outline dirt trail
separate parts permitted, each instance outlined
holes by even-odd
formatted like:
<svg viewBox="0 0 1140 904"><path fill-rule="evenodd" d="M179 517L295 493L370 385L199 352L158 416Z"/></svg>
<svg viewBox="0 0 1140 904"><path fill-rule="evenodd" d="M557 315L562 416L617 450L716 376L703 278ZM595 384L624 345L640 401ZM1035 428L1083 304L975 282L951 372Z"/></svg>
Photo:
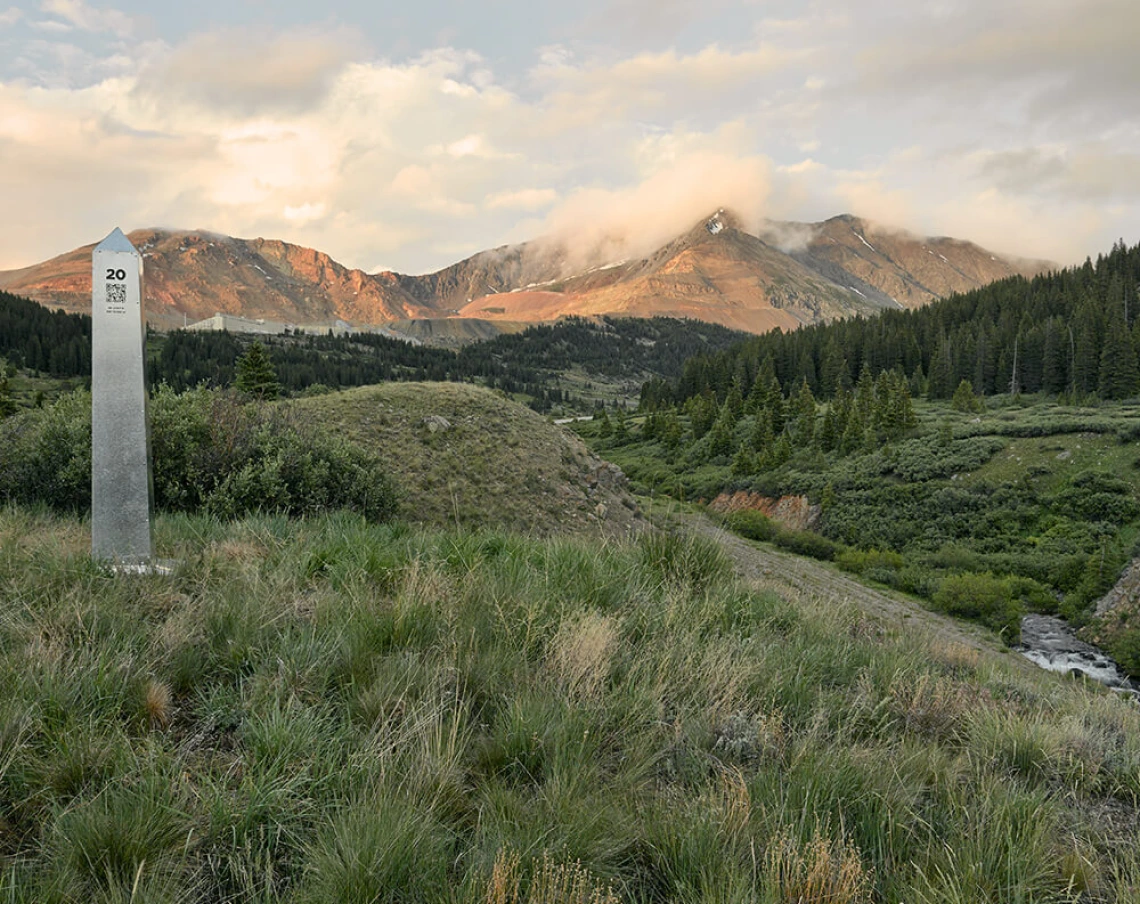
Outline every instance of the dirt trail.
<svg viewBox="0 0 1140 904"><path fill-rule="evenodd" d="M922 607L919 603L889 592L869 588L829 565L776 550L766 545L752 543L720 527L703 515L681 515L681 520L692 530L717 541L731 558L738 576L758 589L768 589L778 592L790 590L803 594L855 604L884 628L923 632L943 642L965 644L980 650L1009 653L992 632L980 627L961 622ZM1019 656L1007 656L1009 660L1025 664L1031 671L1037 668Z"/></svg>

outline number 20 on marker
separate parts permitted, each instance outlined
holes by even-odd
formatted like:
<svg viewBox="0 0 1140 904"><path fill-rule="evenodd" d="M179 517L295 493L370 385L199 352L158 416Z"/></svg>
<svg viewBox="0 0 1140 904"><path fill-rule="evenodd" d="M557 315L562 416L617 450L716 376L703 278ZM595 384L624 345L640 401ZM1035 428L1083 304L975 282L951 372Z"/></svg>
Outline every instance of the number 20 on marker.
<svg viewBox="0 0 1140 904"><path fill-rule="evenodd" d="M106 272L105 280L117 280L121 281L126 279L126 272L122 269L108 268Z"/></svg>

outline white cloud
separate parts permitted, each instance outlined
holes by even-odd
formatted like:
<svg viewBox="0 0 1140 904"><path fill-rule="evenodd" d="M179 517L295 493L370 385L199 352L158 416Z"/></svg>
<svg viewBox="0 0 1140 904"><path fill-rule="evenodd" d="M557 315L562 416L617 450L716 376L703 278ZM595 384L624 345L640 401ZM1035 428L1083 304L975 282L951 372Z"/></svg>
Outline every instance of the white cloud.
<svg viewBox="0 0 1140 904"><path fill-rule="evenodd" d="M328 212L327 204L321 203L305 203L297 206L286 205L283 212L285 219L292 223L303 224L316 220L324 219Z"/></svg>
<svg viewBox="0 0 1140 904"><path fill-rule="evenodd" d="M555 132L586 127L600 120L608 121L625 116L651 116L665 110L676 119L707 113L712 109L733 108L738 116L741 108L751 106L760 80L805 58L805 52L765 45L737 52L712 44L693 54L679 54L673 50L641 54L611 62L576 63L571 54L546 52L541 63L530 72L535 84L542 89L547 128Z"/></svg>
<svg viewBox="0 0 1140 904"><path fill-rule="evenodd" d="M250 116L269 111L301 111L317 105L332 87L338 75L360 51L362 41L356 33L348 30L326 31L303 29L268 35L251 30L229 29L197 34L147 67L140 80L138 90L148 97L165 102L175 99L214 111Z"/></svg>
<svg viewBox="0 0 1140 904"><path fill-rule="evenodd" d="M35 30L47 33L54 33L61 34L73 31L73 26L69 23L56 20L36 20L31 23L31 27Z"/></svg>
<svg viewBox="0 0 1140 904"><path fill-rule="evenodd" d="M22 19L24 13L18 7L9 7L8 9L0 13L0 27L6 27L14 25Z"/></svg>
<svg viewBox="0 0 1140 904"><path fill-rule="evenodd" d="M134 33L134 21L130 16L118 10L93 7L81 0L44 0L39 6L43 12L57 16L68 24L84 31L101 32L112 32L124 38Z"/></svg>

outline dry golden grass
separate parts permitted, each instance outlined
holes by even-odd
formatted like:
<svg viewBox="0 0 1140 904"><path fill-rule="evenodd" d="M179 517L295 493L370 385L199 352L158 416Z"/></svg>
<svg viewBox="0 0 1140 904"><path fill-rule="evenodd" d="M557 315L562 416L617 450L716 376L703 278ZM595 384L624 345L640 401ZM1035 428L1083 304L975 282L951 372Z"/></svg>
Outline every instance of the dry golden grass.
<svg viewBox="0 0 1140 904"><path fill-rule="evenodd" d="M584 702L600 698L610 671L612 659L618 645L618 624L612 617L589 611L563 623L551 641L546 662L557 683L570 700Z"/></svg>
<svg viewBox="0 0 1140 904"><path fill-rule="evenodd" d="M714 792L713 808L719 819L723 831L729 836L739 836L748 827L752 806L751 796L743 773L736 767L729 766L719 769Z"/></svg>
<svg viewBox="0 0 1140 904"><path fill-rule="evenodd" d="M150 727L155 728L164 728L170 723L173 713L172 693L168 685L160 681L151 679L144 688L142 703L143 712Z"/></svg>
<svg viewBox="0 0 1140 904"><path fill-rule="evenodd" d="M811 842L803 846L786 832L776 837L768 847L765 859L765 880L779 901L789 904L862 904L871 900L872 874L864 865L857 849L848 841L837 841L822 834L817 827Z"/></svg>
<svg viewBox="0 0 1140 904"><path fill-rule="evenodd" d="M930 649L930 657L944 666L953 674L961 676L975 673L981 665L981 654L978 649L958 642L936 639L931 642Z"/></svg>
<svg viewBox="0 0 1140 904"><path fill-rule="evenodd" d="M973 685L924 673L917 674L896 674L889 688L888 694L892 709L902 720L907 729L932 738L949 739L961 730L967 716L992 705L992 701L986 691Z"/></svg>
<svg viewBox="0 0 1140 904"><path fill-rule="evenodd" d="M503 849L497 856L487 888L486 904L620 904L620 900L611 887L595 878L580 862L556 863L548 852L544 852L542 858L533 860L534 871L525 895L520 893L521 878L520 871L521 860L517 852Z"/></svg>

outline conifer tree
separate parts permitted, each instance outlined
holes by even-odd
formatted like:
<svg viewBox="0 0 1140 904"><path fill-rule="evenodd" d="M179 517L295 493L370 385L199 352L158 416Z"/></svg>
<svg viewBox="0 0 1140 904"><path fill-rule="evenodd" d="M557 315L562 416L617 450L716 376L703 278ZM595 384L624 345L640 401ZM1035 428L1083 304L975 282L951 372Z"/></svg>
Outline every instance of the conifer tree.
<svg viewBox="0 0 1140 904"><path fill-rule="evenodd" d="M835 407L833 403L827 407L823 419L818 438L821 449L826 452L834 451L839 441L836 420Z"/></svg>
<svg viewBox="0 0 1140 904"><path fill-rule="evenodd" d="M778 380L773 376L769 384L768 397L765 406L769 412L773 435L779 437L783 432L787 422L787 413L785 400Z"/></svg>
<svg viewBox="0 0 1140 904"><path fill-rule="evenodd" d="M694 439L700 439L711 429L718 415L718 410L715 399L711 394L703 394L689 399L686 403L685 407L689 417Z"/></svg>
<svg viewBox="0 0 1140 904"><path fill-rule="evenodd" d="M710 458L732 454L733 448L733 427L726 411L723 415L718 417L709 434L709 440L708 453Z"/></svg>
<svg viewBox="0 0 1140 904"><path fill-rule="evenodd" d="M0 368L0 419L6 418L14 414L17 410L17 405L12 396L11 388L9 378L6 372Z"/></svg>
<svg viewBox="0 0 1140 904"><path fill-rule="evenodd" d="M768 381L758 376L753 382L750 390L744 404L744 413L749 414L754 414L761 410L765 406L768 395Z"/></svg>
<svg viewBox="0 0 1140 904"><path fill-rule="evenodd" d="M676 449L680 444L683 431L676 409L670 408L662 416L657 431L657 435L662 444L669 449Z"/></svg>
<svg viewBox="0 0 1140 904"><path fill-rule="evenodd" d="M1051 318L1046 324L1043 354L1041 388L1044 392L1054 394L1064 391L1068 386L1069 330L1058 318Z"/></svg>
<svg viewBox="0 0 1140 904"><path fill-rule="evenodd" d="M866 424L862 410L858 405L854 405L847 419L845 427L841 436L839 448L841 453L845 455L856 451L862 447L865 440Z"/></svg>
<svg viewBox="0 0 1140 904"><path fill-rule="evenodd" d="M610 438L613 434L613 425L608 416L606 411L603 407L599 418L594 418L600 420L599 435L602 438Z"/></svg>
<svg viewBox="0 0 1140 904"><path fill-rule="evenodd" d="M827 397L832 396L840 386L841 374L848 370L847 362L844 356L837 337L833 335L826 344L821 365L820 383L823 394Z"/></svg>
<svg viewBox="0 0 1140 904"><path fill-rule="evenodd" d="M1102 399L1119 400L1135 397L1140 388L1140 369L1138 369L1136 352L1133 346L1130 333L1125 329L1121 318L1115 328L1108 329L1101 356L1098 386L1098 393Z"/></svg>
<svg viewBox="0 0 1140 904"><path fill-rule="evenodd" d="M954 393L951 404L954 410L967 413L981 412L984 408L975 394L972 385L969 380L962 380Z"/></svg>
<svg viewBox="0 0 1140 904"><path fill-rule="evenodd" d="M724 407L728 412L734 425L739 420L743 413L744 409L744 402L738 385L735 381L729 390L725 400Z"/></svg>
<svg viewBox="0 0 1140 904"><path fill-rule="evenodd" d="M235 389L261 399L276 399L280 392L280 386L275 369L263 345L256 340L236 362Z"/></svg>
<svg viewBox="0 0 1140 904"><path fill-rule="evenodd" d="M745 443L741 443L733 459L731 467L731 473L735 476L746 476L756 471L756 463L754 455Z"/></svg>
<svg viewBox="0 0 1140 904"><path fill-rule="evenodd" d="M623 444L629 441L630 436L624 409L619 409L615 421L613 433L614 439L618 444Z"/></svg>
<svg viewBox="0 0 1140 904"><path fill-rule="evenodd" d="M815 440L816 405L814 396L805 377L794 400L794 423L793 427L796 443L801 447L811 446Z"/></svg>
<svg viewBox="0 0 1140 904"><path fill-rule="evenodd" d="M770 413L765 408L757 413L750 438L753 448L758 452L762 453L769 449L775 438L772 428L772 421Z"/></svg>
<svg viewBox="0 0 1140 904"><path fill-rule="evenodd" d="M769 467L777 467L790 459L792 454L792 446L788 436L786 433L777 438L777 439L767 454Z"/></svg>
<svg viewBox="0 0 1140 904"><path fill-rule="evenodd" d="M950 344L945 338L939 342L931 361L927 392L929 399L942 399L949 398L953 391L952 387L953 369Z"/></svg>
<svg viewBox="0 0 1140 904"><path fill-rule="evenodd" d="M656 439L658 437L660 428L660 421L657 409L654 409L649 412L644 421L641 432L642 439L649 441Z"/></svg>
<svg viewBox="0 0 1140 904"><path fill-rule="evenodd" d="M1093 328L1087 324L1077 332L1072 373L1072 385L1074 390L1082 395L1097 391L1099 382L1100 360L1098 355L1096 338Z"/></svg>
<svg viewBox="0 0 1140 904"><path fill-rule="evenodd" d="M909 390L912 396L924 396L927 392L927 381L920 361L916 366L909 380Z"/></svg>

